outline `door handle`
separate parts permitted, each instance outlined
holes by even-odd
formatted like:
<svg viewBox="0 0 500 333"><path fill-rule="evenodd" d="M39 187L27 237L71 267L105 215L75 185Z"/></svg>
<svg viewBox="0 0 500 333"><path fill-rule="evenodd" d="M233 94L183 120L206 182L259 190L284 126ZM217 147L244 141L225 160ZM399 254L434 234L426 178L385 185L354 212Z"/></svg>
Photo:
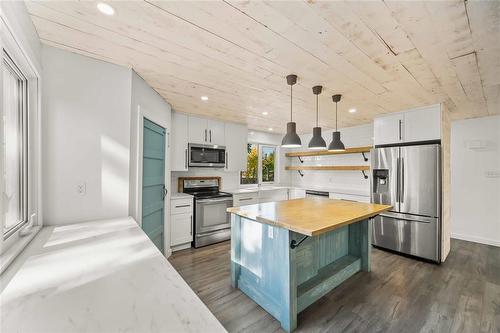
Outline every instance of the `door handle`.
<svg viewBox="0 0 500 333"><path fill-rule="evenodd" d="M207 139L207 129L205 129L205 138L204 140L206 143Z"/></svg>
<svg viewBox="0 0 500 333"><path fill-rule="evenodd" d="M399 123L399 139L401 142L402 138L402 121L400 118Z"/></svg>
<svg viewBox="0 0 500 333"><path fill-rule="evenodd" d="M209 133L209 140L211 144L212 141L212 132L210 128Z"/></svg>
<svg viewBox="0 0 500 333"><path fill-rule="evenodd" d="M226 158L225 162L225 166L227 170L228 168L228 153L226 150L225 155L225 160Z"/></svg>
<svg viewBox="0 0 500 333"><path fill-rule="evenodd" d="M398 156L396 159L396 202L400 202L400 159Z"/></svg>
<svg viewBox="0 0 500 333"><path fill-rule="evenodd" d="M162 199L164 200L164 199L167 195L168 191L166 187L164 186L163 185L162 195L163 195Z"/></svg>
<svg viewBox="0 0 500 333"><path fill-rule="evenodd" d="M191 214L190 219L190 234L192 237L193 233L193 217Z"/></svg>
<svg viewBox="0 0 500 333"><path fill-rule="evenodd" d="M187 171L188 167L188 150L186 147L185 152L185 168Z"/></svg>
<svg viewBox="0 0 500 333"><path fill-rule="evenodd" d="M404 201L404 186L405 188L404 179L404 158L401 158L401 191L400 202L403 203Z"/></svg>

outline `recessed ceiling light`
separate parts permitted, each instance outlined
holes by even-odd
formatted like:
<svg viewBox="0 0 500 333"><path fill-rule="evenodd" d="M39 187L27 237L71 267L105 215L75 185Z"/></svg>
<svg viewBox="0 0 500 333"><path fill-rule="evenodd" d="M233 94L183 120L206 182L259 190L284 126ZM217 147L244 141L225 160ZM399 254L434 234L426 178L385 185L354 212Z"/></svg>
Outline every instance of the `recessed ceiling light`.
<svg viewBox="0 0 500 333"><path fill-rule="evenodd" d="M100 12L106 15L110 15L108 16L114 15L115 12L113 8L109 4L100 2L102 3L100 3L97 4L97 7Z"/></svg>
<svg viewBox="0 0 500 333"><path fill-rule="evenodd" d="M201 100L203 101L207 101L208 99L208 97L206 96L201 96Z"/></svg>
<svg viewBox="0 0 500 333"><path fill-rule="evenodd" d="M268 128L269 131L273 131L273 128Z"/></svg>
<svg viewBox="0 0 500 333"><path fill-rule="evenodd" d="M263 113L262 111L262 115L266 116L267 114L268 116L268 112L264 111Z"/></svg>
<svg viewBox="0 0 500 333"><path fill-rule="evenodd" d="M355 113L358 111L354 108L350 108L352 109L349 109L349 113Z"/></svg>

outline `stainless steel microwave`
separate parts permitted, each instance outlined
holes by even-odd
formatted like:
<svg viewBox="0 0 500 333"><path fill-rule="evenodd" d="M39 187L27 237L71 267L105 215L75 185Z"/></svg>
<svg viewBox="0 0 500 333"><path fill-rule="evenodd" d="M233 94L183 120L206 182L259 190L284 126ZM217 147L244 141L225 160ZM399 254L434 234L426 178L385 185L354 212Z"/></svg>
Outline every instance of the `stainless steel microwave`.
<svg viewBox="0 0 500 333"><path fill-rule="evenodd" d="M223 168L226 164L226 150L225 146L213 145L189 144L189 167L218 167Z"/></svg>

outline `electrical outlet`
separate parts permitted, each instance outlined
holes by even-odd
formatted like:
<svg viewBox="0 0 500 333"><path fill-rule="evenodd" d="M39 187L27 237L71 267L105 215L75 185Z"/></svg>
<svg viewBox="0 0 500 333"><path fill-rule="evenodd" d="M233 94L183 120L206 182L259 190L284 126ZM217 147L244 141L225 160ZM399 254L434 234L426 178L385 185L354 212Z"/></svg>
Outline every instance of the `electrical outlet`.
<svg viewBox="0 0 500 333"><path fill-rule="evenodd" d="M500 178L500 171L490 170L485 172L485 177L488 178Z"/></svg>
<svg viewBox="0 0 500 333"><path fill-rule="evenodd" d="M83 183L77 184L77 193L81 195L86 195L86 184L84 181Z"/></svg>

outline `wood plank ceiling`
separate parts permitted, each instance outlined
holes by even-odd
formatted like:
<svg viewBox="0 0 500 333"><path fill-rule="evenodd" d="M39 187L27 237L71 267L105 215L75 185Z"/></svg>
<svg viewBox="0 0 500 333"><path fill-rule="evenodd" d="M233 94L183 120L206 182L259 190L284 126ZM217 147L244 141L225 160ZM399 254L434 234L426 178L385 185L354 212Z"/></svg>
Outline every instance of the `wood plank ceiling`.
<svg viewBox="0 0 500 333"><path fill-rule="evenodd" d="M55 1L37 2L27 1L27 6L42 43L132 68L166 99L176 111L208 116L248 124L250 128L264 130L272 127L278 132L283 132L290 115L290 91L285 79L286 74L297 74L299 79L294 91L294 116L299 132L310 132L315 122L315 98L310 87L319 84L325 86L320 101L320 125L329 129L335 125L334 105L331 99L331 94L342 93L343 98L339 105L339 127L351 126L370 122L375 115L442 102L446 102L454 119L500 114L500 1L366 1L362 2L298 1L154 1L110 2L116 13L109 17L100 13L93 1L63 2ZM200 96L209 96L208 102L201 101ZM359 112L349 113L349 108L356 108Z"/></svg>

